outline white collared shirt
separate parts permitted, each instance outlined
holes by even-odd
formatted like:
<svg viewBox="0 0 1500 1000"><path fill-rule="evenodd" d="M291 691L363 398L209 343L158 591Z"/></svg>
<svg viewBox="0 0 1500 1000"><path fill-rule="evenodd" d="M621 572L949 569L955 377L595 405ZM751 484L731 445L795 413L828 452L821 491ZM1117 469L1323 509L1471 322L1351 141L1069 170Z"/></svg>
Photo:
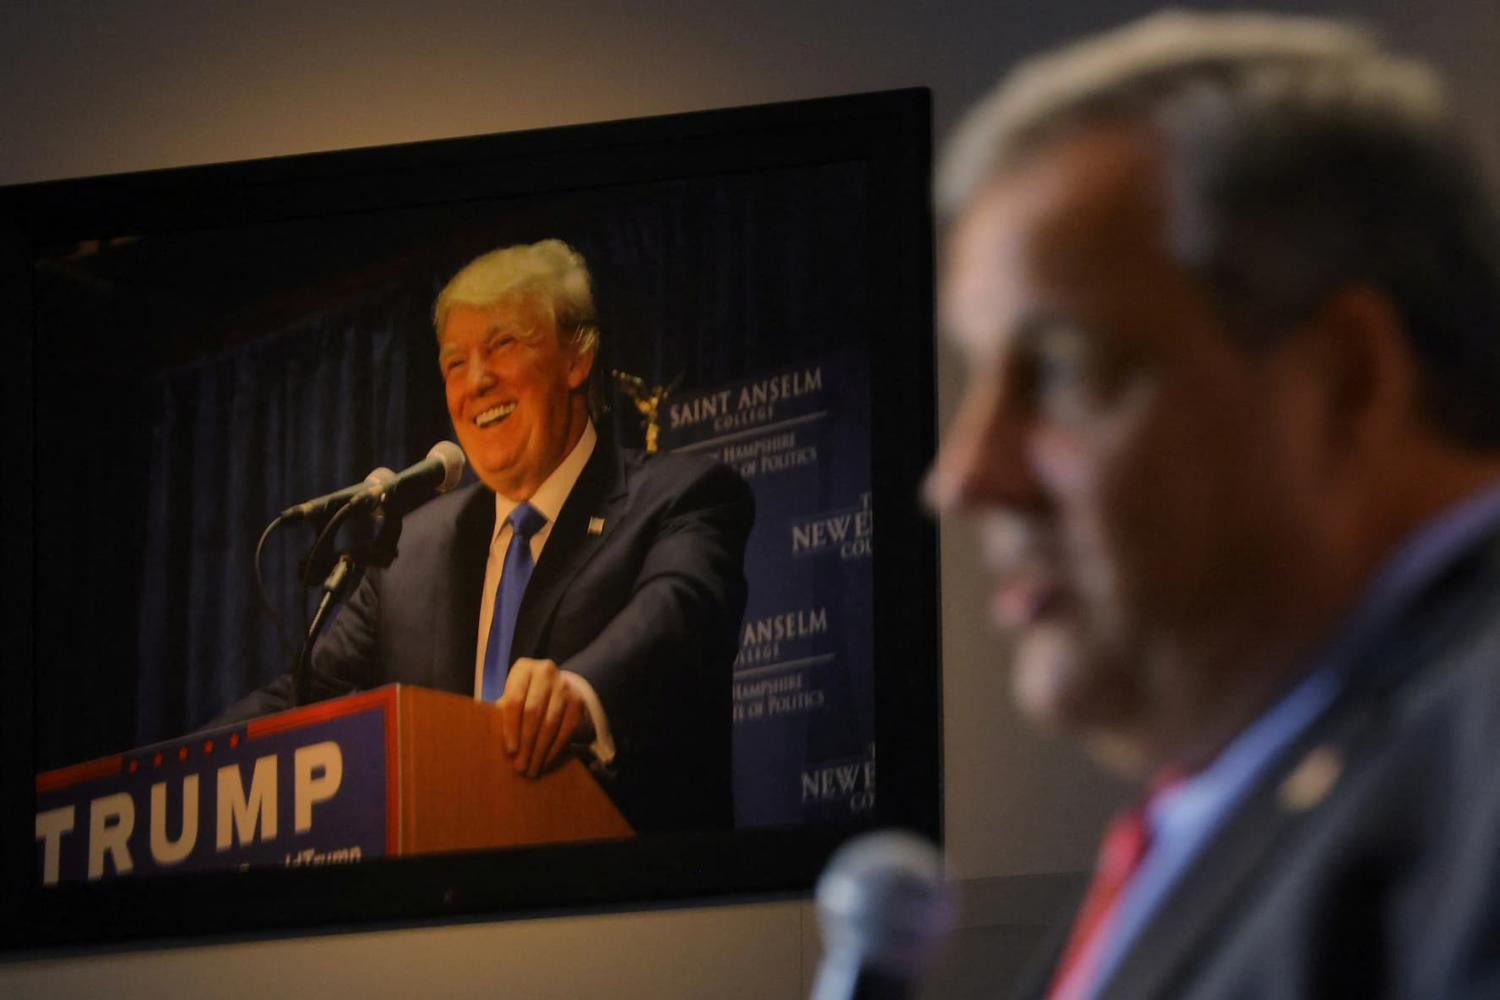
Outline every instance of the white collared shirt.
<svg viewBox="0 0 1500 1000"><path fill-rule="evenodd" d="M528 501L547 521L529 539L534 566L538 562L558 516L597 444L597 434L590 420L576 445L541 485ZM495 493L495 531L490 544L482 593L477 640L473 691L476 700L482 697L485 654L493 616L496 593L503 574L505 557L513 532L508 518L520 502ZM590 748L599 763L607 766L614 759L615 749L602 703L588 680L580 678L583 688L583 699L596 735Z"/></svg>

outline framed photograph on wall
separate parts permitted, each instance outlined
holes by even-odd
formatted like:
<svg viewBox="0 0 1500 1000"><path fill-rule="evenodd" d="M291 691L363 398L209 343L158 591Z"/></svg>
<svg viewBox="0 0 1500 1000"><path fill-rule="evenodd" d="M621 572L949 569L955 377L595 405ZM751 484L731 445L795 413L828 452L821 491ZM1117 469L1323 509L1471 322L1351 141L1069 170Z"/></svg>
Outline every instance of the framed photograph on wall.
<svg viewBox="0 0 1500 1000"><path fill-rule="evenodd" d="M605 906L807 890L833 847L874 825L941 835L937 535L915 499L934 441L929 97L903 91L18 187L0 190L0 313L10 354L4 372L7 445L3 863L8 947ZM518 761L506 744L539 738L489 698L522 670L581 678L576 734ZM467 462L435 473L428 449L452 438ZM497 304L473 292L500 274L515 287ZM527 496L543 509L536 529L511 516Z"/></svg>

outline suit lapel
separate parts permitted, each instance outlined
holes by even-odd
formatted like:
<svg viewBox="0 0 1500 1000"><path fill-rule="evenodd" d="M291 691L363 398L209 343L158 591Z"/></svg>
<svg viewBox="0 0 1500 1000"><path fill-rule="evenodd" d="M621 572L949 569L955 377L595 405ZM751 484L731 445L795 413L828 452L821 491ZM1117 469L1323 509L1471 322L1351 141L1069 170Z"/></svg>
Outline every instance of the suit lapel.
<svg viewBox="0 0 1500 1000"><path fill-rule="evenodd" d="M539 656L559 603L571 580L603 545L614 530L625 505L627 490L626 475L617 450L601 434L593 452L558 515L527 586L519 613L511 656ZM602 526L595 522L596 532L590 533L590 521L602 518Z"/></svg>
<svg viewBox="0 0 1500 1000"><path fill-rule="evenodd" d="M1012 1000L1044 1000L1062 958L1091 879L1091 872L1080 873L1080 886L1073 894L1073 902L1065 911L1065 918L1048 929L1033 957L1023 965L1011 994Z"/></svg>
<svg viewBox="0 0 1500 1000"><path fill-rule="evenodd" d="M1353 720L1346 715L1331 724L1315 723L1310 732L1283 753L1164 900L1098 995L1102 998L1174 995L1184 984L1179 981L1192 962L1212 950L1211 940L1233 919L1232 909L1255 895L1256 875L1263 871L1278 845L1294 832L1308 813L1287 808L1280 791L1288 773L1296 769L1315 747L1319 753L1333 752L1346 761Z"/></svg>
<svg viewBox="0 0 1500 1000"><path fill-rule="evenodd" d="M438 580L447 579L451 588L444 601L437 602L438 616L434 620L433 639L434 686L442 690L469 694L473 693L480 608L488 553L494 530L495 500L491 491L479 484L460 511L452 540L451 573L436 575Z"/></svg>
<svg viewBox="0 0 1500 1000"><path fill-rule="evenodd" d="M1486 590L1474 577L1495 574L1493 566L1500 563L1499 533L1454 562L1430 584L1392 626L1370 641L1348 675L1344 692L1278 758L1165 899L1098 994L1102 998L1180 995L1194 963L1214 950L1214 940L1227 934L1236 918L1235 908L1256 897L1256 878L1275 868L1277 848L1337 795L1337 788L1386 735L1388 715L1407 682L1441 668L1443 647ZM1319 755L1339 762L1340 774L1310 802L1298 803L1294 785Z"/></svg>

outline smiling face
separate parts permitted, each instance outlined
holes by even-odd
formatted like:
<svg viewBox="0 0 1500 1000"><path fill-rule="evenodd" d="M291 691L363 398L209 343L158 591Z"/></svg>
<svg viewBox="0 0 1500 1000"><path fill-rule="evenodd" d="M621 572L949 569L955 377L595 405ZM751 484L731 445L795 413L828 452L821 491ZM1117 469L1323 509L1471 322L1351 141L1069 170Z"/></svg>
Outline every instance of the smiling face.
<svg viewBox="0 0 1500 1000"><path fill-rule="evenodd" d="M578 442L588 419L584 389L593 360L593 352L574 352L561 343L549 311L528 297L513 297L491 307L455 303L447 312L439 339L439 364L444 377L449 415L466 456L483 484L516 502L529 499Z"/></svg>
<svg viewBox="0 0 1500 1000"><path fill-rule="evenodd" d="M1018 637L1013 680L1019 703L1035 719L1094 737L1102 752L1141 757L1143 743L1173 725L1196 726L1244 676L1285 652L1307 581L1317 573L1316 517L1308 517L1315 495L1301 382L1279 349L1251 355L1229 339L1204 288L1174 260L1167 245L1160 155L1149 138L1131 130L1098 128L1054 143L990 184L969 206L950 243L942 294L943 317L965 357L969 383L926 486L933 507L973 514L995 586L990 605L997 620Z"/></svg>

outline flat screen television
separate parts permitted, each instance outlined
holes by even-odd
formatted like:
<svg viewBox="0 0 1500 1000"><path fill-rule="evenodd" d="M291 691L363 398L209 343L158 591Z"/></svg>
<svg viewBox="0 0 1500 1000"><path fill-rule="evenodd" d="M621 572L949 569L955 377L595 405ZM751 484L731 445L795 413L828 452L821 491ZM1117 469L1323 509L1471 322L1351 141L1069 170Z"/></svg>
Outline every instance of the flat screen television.
<svg viewBox="0 0 1500 1000"><path fill-rule="evenodd" d="M3 769L5 941L8 947L636 905L806 891L833 847L859 829L892 825L940 836L940 729L935 530L914 501L934 440L929 95L902 91L24 186L0 190L0 320L5 326L6 540ZM254 729L213 726L215 714L289 670L318 588L304 586L315 530L295 524L261 535L282 508L422 459L431 443L453 437L433 323L433 297L465 263L495 248L559 239L586 259L598 318L596 436L621 451L708 455L727 465L755 498L743 568L748 591L713 707L732 735L733 826L395 856L393 833L319 841L305 827L330 811L331 789L381 781L379 754L352 736L332 778L326 761L281 774L282 823L251 814ZM259 852L226 852L211 788L219 771L237 778L236 847L260 838ZM345 545L367 549L385 522L349 517ZM690 767L673 795L707 794Z"/></svg>

